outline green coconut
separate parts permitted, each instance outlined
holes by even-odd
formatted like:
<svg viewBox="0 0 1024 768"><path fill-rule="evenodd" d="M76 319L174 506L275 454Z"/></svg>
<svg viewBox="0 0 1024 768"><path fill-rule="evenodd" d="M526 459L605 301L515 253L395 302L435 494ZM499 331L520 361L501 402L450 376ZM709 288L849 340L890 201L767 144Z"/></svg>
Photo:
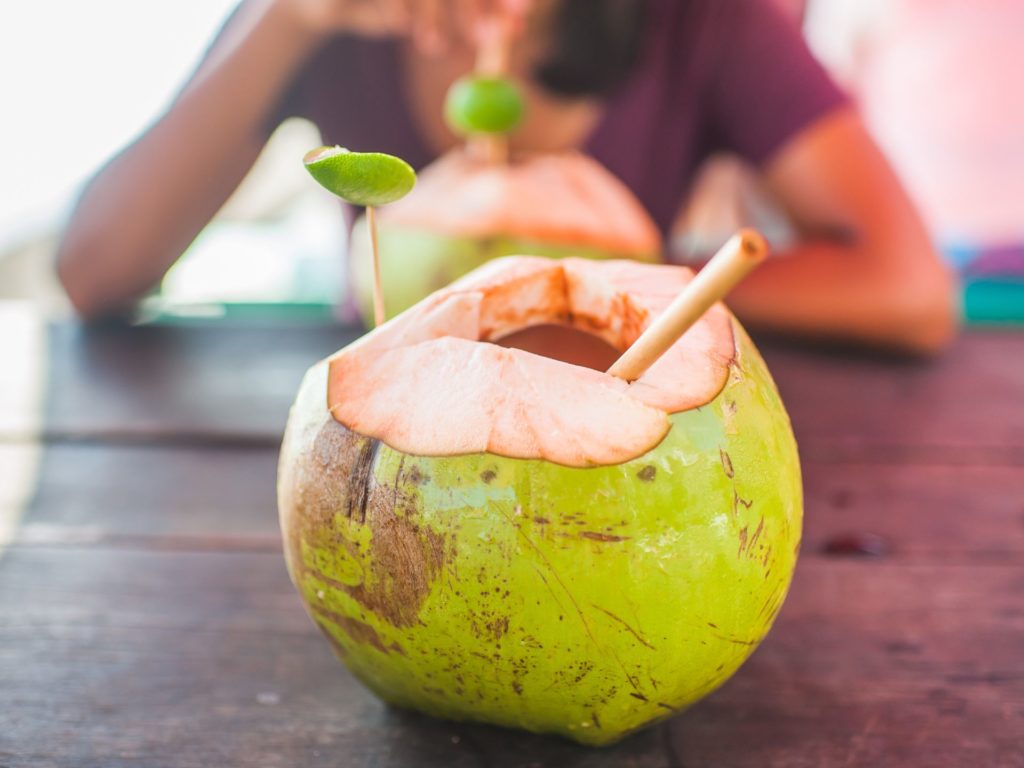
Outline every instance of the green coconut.
<svg viewBox="0 0 1024 768"><path fill-rule="evenodd" d="M577 153L520 158L507 165L487 164L458 150L420 172L417 186L408 196L378 214L378 231L383 289L388 317L393 317L435 291L493 259L510 255L527 254L558 258L573 256L602 260L626 258L654 264L661 259L662 242L656 225L625 185L594 160ZM367 320L372 316L372 272L366 223L361 218L353 232L350 261L353 296Z"/></svg>
<svg viewBox="0 0 1024 768"><path fill-rule="evenodd" d="M594 370L489 343L562 328L620 349L631 342L690 277L684 268L571 260L506 259L458 283L308 371L290 415L279 471L279 502L289 572L308 610L349 670L383 700L435 716L559 734L589 745L609 745L632 731L680 712L727 680L765 637L783 603L796 562L801 532L802 506L799 461L788 418L764 362L740 326L722 306L715 307L639 380L631 385Z"/></svg>

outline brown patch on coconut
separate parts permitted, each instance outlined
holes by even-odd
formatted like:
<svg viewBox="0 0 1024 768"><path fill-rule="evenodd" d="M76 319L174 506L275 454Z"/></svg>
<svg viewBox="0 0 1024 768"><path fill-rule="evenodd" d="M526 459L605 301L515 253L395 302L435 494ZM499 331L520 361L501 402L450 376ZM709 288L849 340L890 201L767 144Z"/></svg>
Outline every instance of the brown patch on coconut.
<svg viewBox="0 0 1024 768"><path fill-rule="evenodd" d="M406 477L411 484L418 486L423 485L429 481L429 476L425 475L417 465L413 465L407 472Z"/></svg>
<svg viewBox="0 0 1024 768"><path fill-rule="evenodd" d="M651 465L646 465L637 472L637 477L643 482L652 482L656 479L657 470L655 466Z"/></svg>
<svg viewBox="0 0 1024 768"><path fill-rule="evenodd" d="M317 623L326 628L329 636L331 627L338 629L357 643L365 645L370 645L382 653L387 654L391 652L390 648L385 645L376 630L370 625L350 617L315 606L313 610Z"/></svg>
<svg viewBox="0 0 1024 768"><path fill-rule="evenodd" d="M283 462L279 483L282 524L286 539L286 554L294 579L301 584L302 574L310 574L353 597L360 605L398 628L417 623L419 611L442 567L445 557L442 535L414 524L416 467L399 474L394 485L381 486L374 477L381 442L356 434L332 418L325 409L311 412L307 421L290 425L282 455L292 457ZM304 547L346 551L364 567L360 583L354 584L330 579L304 558ZM315 396L320 381L326 383L326 366L309 375L299 396ZM364 524L372 531L368 550L357 543L356 531Z"/></svg>
<svg viewBox="0 0 1024 768"><path fill-rule="evenodd" d="M366 479L372 467L373 459L379 446L379 441L357 435L333 420L326 420L318 432L301 470L302 478L297 485L300 495L298 502L303 509L303 517L316 526L328 524L339 509L345 509L347 517L360 519L364 516Z"/></svg>
<svg viewBox="0 0 1024 768"><path fill-rule="evenodd" d="M340 512L359 521L364 517L366 479L371 468L380 441L355 434L326 414L319 423L311 426L296 460L283 465L279 479L282 525L286 538L286 554L291 562L301 564L301 541L308 533L333 530L335 516Z"/></svg>
<svg viewBox="0 0 1024 768"><path fill-rule="evenodd" d="M402 504L409 502L397 487L382 487L370 478L365 524L371 527L372 537L367 562L371 568L362 584L344 588L356 601L383 619L397 627L410 626L418 622L419 608L429 593L431 584L439 574L444 561L444 549L442 536L428 529L418 527L408 518L398 513Z"/></svg>

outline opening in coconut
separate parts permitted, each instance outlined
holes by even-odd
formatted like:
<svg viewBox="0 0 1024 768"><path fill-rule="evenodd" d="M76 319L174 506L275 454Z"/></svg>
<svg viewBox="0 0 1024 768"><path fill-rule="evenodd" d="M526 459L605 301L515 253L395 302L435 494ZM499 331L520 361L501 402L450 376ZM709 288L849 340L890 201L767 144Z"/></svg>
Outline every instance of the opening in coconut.
<svg viewBox="0 0 1024 768"><path fill-rule="evenodd" d="M506 348L517 349L554 360L599 371L606 371L618 358L624 350L620 350L596 334L566 325L552 324L548 323L532 326L515 331L494 340L494 343Z"/></svg>

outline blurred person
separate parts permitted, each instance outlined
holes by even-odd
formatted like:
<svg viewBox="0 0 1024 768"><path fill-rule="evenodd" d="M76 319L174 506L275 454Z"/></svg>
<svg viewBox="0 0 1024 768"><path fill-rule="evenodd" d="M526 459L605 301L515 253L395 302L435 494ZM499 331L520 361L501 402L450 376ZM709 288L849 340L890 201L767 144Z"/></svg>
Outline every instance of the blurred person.
<svg viewBox="0 0 1024 768"><path fill-rule="evenodd" d="M1004 274L1024 278L1024 90L1019 82L1024 71L1024 48L1019 40L1024 29L1023 0L982 0L970 3L942 0L815 0L810 9L810 34L820 55L856 97L866 123L899 172L929 227L951 262L968 277Z"/></svg>
<svg viewBox="0 0 1024 768"><path fill-rule="evenodd" d="M511 72L524 83L528 118L512 139L513 153L584 149L627 183L667 234L703 158L725 149L758 167L764 183L798 228L799 241L770 260L733 293L729 303L741 318L756 327L789 334L931 352L947 343L957 323L952 284L904 190L843 95L812 57L792 19L772 0L272 0L244 0L165 115L99 172L83 192L58 252L58 272L74 305L86 318L126 308L156 284L240 182L275 126L289 116L306 116L319 126L325 143L398 154L419 168L459 144L442 120L442 105L449 83L474 67L474 41L482 24L498 16L522 28L512 50Z"/></svg>

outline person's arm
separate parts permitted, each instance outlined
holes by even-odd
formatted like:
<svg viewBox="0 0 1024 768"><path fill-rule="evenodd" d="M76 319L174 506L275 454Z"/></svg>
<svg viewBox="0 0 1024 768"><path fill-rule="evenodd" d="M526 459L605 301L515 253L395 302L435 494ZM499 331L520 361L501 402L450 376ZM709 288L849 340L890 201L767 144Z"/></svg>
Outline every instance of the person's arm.
<svg viewBox="0 0 1024 768"><path fill-rule="evenodd" d="M342 32L371 36L410 35L424 48L436 48L453 36L469 37L479 20L494 13L522 14L525 3L508 0L245 0L184 89L162 118L112 160L87 185L66 228L57 256L57 272L74 307L87 318L128 308L154 286L219 209L252 166L266 139L267 124L298 72L326 36Z"/></svg>
<svg viewBox="0 0 1024 768"><path fill-rule="evenodd" d="M767 185L789 212L802 233L802 245L768 260L730 295L729 303L739 317L750 325L800 336L839 339L921 353L937 352L951 340L959 319L954 280L932 246L920 218L888 164L853 110L845 107L810 124L777 151L763 168Z"/></svg>
<svg viewBox="0 0 1024 768"><path fill-rule="evenodd" d="M265 141L265 124L289 82L316 45L316 35L299 25L280 2L258 0L243 5L167 113L144 134L107 164L86 187L66 228L58 253L58 274L73 305L82 316L93 317L127 307L152 287L217 211L253 164Z"/></svg>
<svg viewBox="0 0 1024 768"><path fill-rule="evenodd" d="M923 224L900 183L847 100L808 49L799 29L769 0L716 0L713 33L722 44L715 48L706 88L708 124L720 148L736 153L759 169L767 184L797 225L800 245L769 260L732 294L728 303L749 324L793 335L866 344L926 353L936 351L949 341L957 324L954 281L931 245Z"/></svg>

